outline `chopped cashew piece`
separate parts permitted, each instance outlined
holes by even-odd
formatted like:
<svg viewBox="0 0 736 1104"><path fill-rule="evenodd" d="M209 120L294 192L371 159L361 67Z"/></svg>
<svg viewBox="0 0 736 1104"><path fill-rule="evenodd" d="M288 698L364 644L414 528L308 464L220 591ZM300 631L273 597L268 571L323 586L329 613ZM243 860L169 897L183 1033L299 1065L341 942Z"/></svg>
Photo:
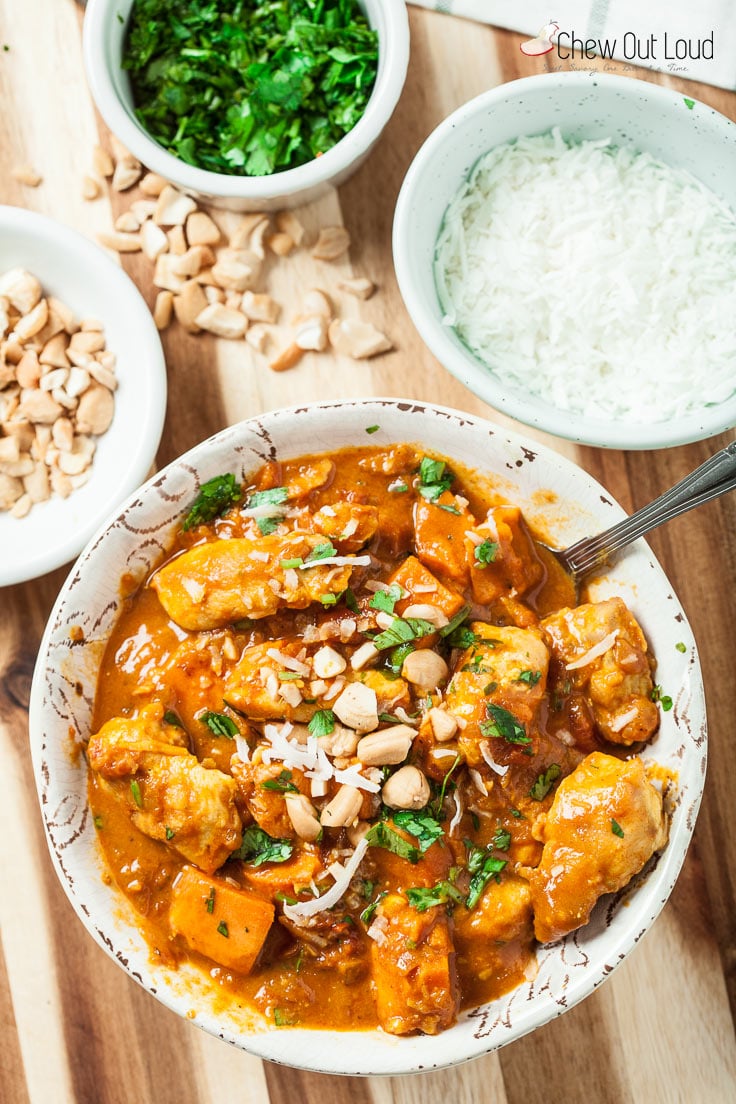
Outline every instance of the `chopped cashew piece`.
<svg viewBox="0 0 736 1104"><path fill-rule="evenodd" d="M37 187L42 183L43 177L30 166L25 164L18 166L12 170L12 174L13 178L22 184L33 188Z"/></svg>
<svg viewBox="0 0 736 1104"><path fill-rule="evenodd" d="M333 320L329 328L329 334L330 342L337 352L347 355L355 359L365 359L393 349L392 342L382 333L369 323L353 319Z"/></svg>
<svg viewBox="0 0 736 1104"><path fill-rule="evenodd" d="M207 331L223 338L236 339L244 336L247 328L247 319L243 314L219 303L211 303L206 306L195 319L196 324Z"/></svg>
<svg viewBox="0 0 736 1104"><path fill-rule="evenodd" d="M347 230L341 226L329 226L321 229L316 243L312 251L312 255L315 259L329 261L335 260L347 251L350 245L350 236Z"/></svg>
<svg viewBox="0 0 736 1104"><path fill-rule="evenodd" d="M381 795L384 803L391 808L420 810L426 806L431 796L431 789L425 776L416 766L406 765L390 776L383 786Z"/></svg>
<svg viewBox="0 0 736 1104"><path fill-rule="evenodd" d="M192 198L182 193L167 183L160 192L153 220L160 226L183 226L187 219L196 209L196 203Z"/></svg>
<svg viewBox="0 0 736 1104"><path fill-rule="evenodd" d="M375 285L369 278L351 278L339 282L338 287L342 290L353 296L362 300L367 300L372 296L375 290Z"/></svg>
<svg viewBox="0 0 736 1104"><path fill-rule="evenodd" d="M378 727L377 696L375 690L363 683L355 682L348 685L334 702L333 709L336 716L348 727L358 732L370 732Z"/></svg>

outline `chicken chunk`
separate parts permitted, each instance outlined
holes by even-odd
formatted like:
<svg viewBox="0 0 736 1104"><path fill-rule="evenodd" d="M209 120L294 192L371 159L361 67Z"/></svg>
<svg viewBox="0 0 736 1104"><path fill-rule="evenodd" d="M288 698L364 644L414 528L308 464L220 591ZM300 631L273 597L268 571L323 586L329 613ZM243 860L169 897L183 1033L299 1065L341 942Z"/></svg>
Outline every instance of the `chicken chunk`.
<svg viewBox="0 0 736 1104"><path fill-rule="evenodd" d="M241 797L244 801L248 811L260 828L275 838L295 838L295 832L287 811L284 796L285 792L293 792L292 786L307 795L310 791L302 772L298 770L284 770L283 764L277 762L273 764L244 762L237 756L233 756L231 767Z"/></svg>
<svg viewBox="0 0 736 1104"><path fill-rule="evenodd" d="M356 552L366 544L376 533L379 521L379 511L375 505L365 505L344 501L337 501L318 510L314 516L314 523L317 530L333 542L341 553Z"/></svg>
<svg viewBox="0 0 736 1104"><path fill-rule="evenodd" d="M586 923L600 896L620 890L667 841L668 832L660 794L647 778L643 763L637 758L625 761L594 751L559 786L549 812L538 819L535 832L544 844L541 863L529 876L536 938L543 943L555 941Z"/></svg>
<svg viewBox="0 0 736 1104"><path fill-rule="evenodd" d="M455 953L448 918L445 909L435 906L421 913L411 906L403 895L389 894L379 904L370 930L372 934L371 953L374 992L379 1023L385 1031L399 1036L414 1033L436 1034L453 1024L459 1007L459 995L455 964Z"/></svg>
<svg viewBox="0 0 736 1104"><path fill-rule="evenodd" d="M481 745L483 740L489 740L493 758L505 762L507 751L529 746L529 730L545 692L549 655L538 630L496 626L474 621L469 627L475 639L462 655L446 692L447 709L460 723L459 747L471 766L478 766L483 760ZM515 738L504 737L489 705L493 705L510 714L524 731L515 732Z"/></svg>
<svg viewBox="0 0 736 1104"><path fill-rule="evenodd" d="M471 910L460 908L455 911L455 940L461 976L471 980L465 998L473 999L472 987L479 983L478 996L480 1000L484 991L481 984L491 978L496 979L499 994L519 981L533 941L533 918L529 883L521 877L504 874L498 882L492 879L475 908Z"/></svg>
<svg viewBox="0 0 736 1104"><path fill-rule="evenodd" d="M659 726L659 713L652 699L653 686L647 652L647 642L637 622L619 596L605 601L562 610L543 620L540 626L550 643L555 658L562 667L558 678L587 694L592 705L595 722L603 736L611 742L626 745L650 739Z"/></svg>
<svg viewBox="0 0 736 1104"><path fill-rule="evenodd" d="M129 803L132 823L147 836L164 842L206 873L211 873L220 867L241 842L242 824L235 804L236 782L217 769L205 769L181 742L181 731L161 720L161 707L151 705L137 718L116 717L109 721L89 740L88 753L90 767L110 783L114 791Z"/></svg>
<svg viewBox="0 0 736 1104"><path fill-rule="evenodd" d="M243 538L213 541L198 545L167 563L156 574L151 583L166 611L176 624L190 631L214 629L243 618L259 619L272 615L282 608L302 609L326 594L339 595L347 588L353 565L322 565L319 559L309 566L309 556L326 540L320 535L295 532L282 537L275 534L253 541Z"/></svg>
<svg viewBox="0 0 736 1104"><path fill-rule="evenodd" d="M272 658L277 654L295 659L306 651L301 640L274 640L247 649L224 683L224 701L253 720L301 720L310 718L318 705L304 706L298 700L311 677L311 671L301 678L281 680L279 674L297 675L297 672L287 670L282 661ZM309 657L305 658L305 667L309 667ZM307 697L312 697L311 693L305 691Z"/></svg>

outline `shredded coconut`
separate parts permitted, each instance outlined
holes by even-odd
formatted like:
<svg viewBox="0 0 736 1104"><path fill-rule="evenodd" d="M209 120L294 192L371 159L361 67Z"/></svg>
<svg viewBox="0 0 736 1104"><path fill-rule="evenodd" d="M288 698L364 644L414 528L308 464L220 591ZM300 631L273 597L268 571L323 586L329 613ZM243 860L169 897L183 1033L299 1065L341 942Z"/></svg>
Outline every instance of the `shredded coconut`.
<svg viewBox="0 0 736 1104"><path fill-rule="evenodd" d="M479 747L484 760L491 769L497 774L502 777L506 774L509 768L508 765L502 765L496 762L491 755L488 741L484 740L480 742Z"/></svg>
<svg viewBox="0 0 736 1104"><path fill-rule="evenodd" d="M292 905L284 904L284 915L289 919L297 923L301 920L307 918L332 907L339 902L349 887L350 883L362 860L369 845L365 838L359 841L352 856L331 888L321 896L311 901L302 902Z"/></svg>
<svg viewBox="0 0 736 1104"><path fill-rule="evenodd" d="M608 651L614 643L618 635L617 629L609 633L600 641L594 645L581 656L565 665L567 670L575 670L588 665Z"/></svg>
<svg viewBox="0 0 736 1104"><path fill-rule="evenodd" d="M446 321L502 382L590 418L619 418L638 423L661 422L727 399L735 390L736 329L736 214L693 176L628 147L615 147L609 139L568 143L556 127L553 132L500 145L480 159L446 211L436 250L436 279Z"/></svg>

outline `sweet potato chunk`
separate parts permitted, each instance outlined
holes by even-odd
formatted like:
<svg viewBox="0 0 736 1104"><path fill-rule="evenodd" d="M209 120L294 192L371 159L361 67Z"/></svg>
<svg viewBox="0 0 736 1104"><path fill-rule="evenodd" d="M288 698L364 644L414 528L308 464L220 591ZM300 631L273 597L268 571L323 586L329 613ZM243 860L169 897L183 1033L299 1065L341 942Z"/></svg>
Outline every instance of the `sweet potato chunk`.
<svg viewBox="0 0 736 1104"><path fill-rule="evenodd" d="M172 931L183 937L191 949L220 964L239 973L246 974L251 971L262 948L274 919L274 906L252 892L237 888L224 881L205 876L191 867L185 867L174 883L169 918Z"/></svg>
<svg viewBox="0 0 736 1104"><path fill-rule="evenodd" d="M517 594L523 594L541 581L544 569L535 551L533 541L517 506L497 506L489 511L487 522L476 529L476 534L493 547L485 546L486 551L479 556L476 550L483 547L466 537L466 545L473 595L477 603L489 604L501 595L513 590Z"/></svg>
<svg viewBox="0 0 736 1104"><path fill-rule="evenodd" d="M331 540L341 554L356 552L366 544L376 533L379 521L379 511L375 505L366 505L344 501L337 501L332 504L317 511L314 517L314 523L317 530Z"/></svg>
<svg viewBox="0 0 736 1104"><path fill-rule="evenodd" d="M282 608L301 609L328 593L338 595L347 588L353 566L321 566L318 560L310 567L283 567L291 561L307 561L314 549L326 541L318 534L293 533L283 537L274 534L254 541L243 538L213 541L194 547L169 562L157 572L151 583L166 611L175 623L188 630L195 631L217 628L246 617L256 619L270 616Z"/></svg>
<svg viewBox="0 0 736 1104"><path fill-rule="evenodd" d="M467 585L469 573L465 550L465 532L475 526L475 520L466 507L459 507L457 497L446 490L433 503L421 498L415 505L415 540L416 554L423 564L432 571L449 579L460 586Z"/></svg>
<svg viewBox="0 0 736 1104"><path fill-rule="evenodd" d="M395 607L395 612L400 615L407 606L415 604L428 604L437 608L450 620L464 605L462 595L446 587L414 556L408 556L386 581L390 584L398 584L408 593L408 597L400 600Z"/></svg>
<svg viewBox="0 0 736 1104"><path fill-rule="evenodd" d="M288 896L294 896L304 889L309 887L313 881L324 869L318 849L305 845L293 853L289 859L280 863L266 863L258 867L245 867L243 877L247 884L263 896L272 899L277 894L284 894Z"/></svg>
<svg viewBox="0 0 736 1104"><path fill-rule="evenodd" d="M552 942L586 923L599 897L622 888L666 842L668 833L660 794L648 780L642 762L637 758L625 761L594 751L559 786L549 812L539 818L535 832L544 844L541 863L530 875L536 938L541 942Z"/></svg>
<svg viewBox="0 0 736 1104"><path fill-rule="evenodd" d="M422 913L413 908L402 894L390 894L379 903L371 929L375 937L370 945L374 992L379 1023L388 1033L402 1035L418 1032L436 1034L453 1024L460 1004L455 965L455 954L447 914L443 908L435 906Z"/></svg>

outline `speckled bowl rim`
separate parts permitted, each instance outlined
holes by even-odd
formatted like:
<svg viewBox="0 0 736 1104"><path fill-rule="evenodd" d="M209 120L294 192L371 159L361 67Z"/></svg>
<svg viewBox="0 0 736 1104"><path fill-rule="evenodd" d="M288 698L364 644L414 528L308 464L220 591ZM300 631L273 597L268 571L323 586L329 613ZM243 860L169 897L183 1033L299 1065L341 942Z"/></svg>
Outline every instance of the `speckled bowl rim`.
<svg viewBox="0 0 736 1104"><path fill-rule="evenodd" d="M91 703L90 674L112 626L120 599L116 582L126 569L141 577L165 547L201 482L224 470L253 471L262 461L343 446L411 441L475 466L486 455L482 468L505 480L519 503L537 523L546 512L550 538L575 539L597 525L617 521L624 513L603 488L575 464L541 445L473 416L430 404L393 399L340 400L278 410L225 429L169 465L132 496L86 547L63 586L44 635L33 680L30 709L31 753L47 838L54 867L75 910L96 941L139 983L172 1010L190 1019L212 1034L270 1061L330 1074L381 1075L415 1072L456 1065L509 1043L561 1014L595 990L616 968L654 922L675 883L691 837L704 782L706 758L706 725L702 683L695 641L672 588L644 542L637 543L593 585L596 598L621 592L641 619L657 651L658 677L675 700L673 711L663 714L659 735L644 755L679 771L679 789L672 811L670 842L628 889L599 903L588 926L554 946L538 948L538 976L498 1000L462 1013L456 1025L437 1037L394 1038L380 1031L344 1032L265 1028L238 1009L215 1009L204 976L195 971L168 972L152 963L148 946L130 922L133 912L119 893L101 882L102 863L86 801L84 756L70 754L69 731L80 741L88 728ZM555 521L534 492L551 487L560 495ZM71 625L83 626L85 643L69 639ZM367 426L382 427L366 438Z"/></svg>

